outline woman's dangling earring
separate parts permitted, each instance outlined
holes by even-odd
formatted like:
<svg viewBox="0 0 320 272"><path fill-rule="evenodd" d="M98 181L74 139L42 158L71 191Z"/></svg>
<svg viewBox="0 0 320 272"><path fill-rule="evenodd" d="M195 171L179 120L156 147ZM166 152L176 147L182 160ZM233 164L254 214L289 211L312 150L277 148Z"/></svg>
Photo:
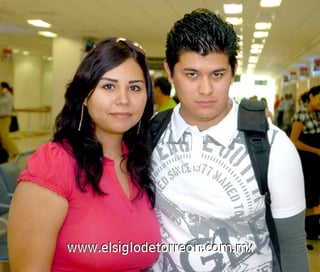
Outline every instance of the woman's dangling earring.
<svg viewBox="0 0 320 272"><path fill-rule="evenodd" d="M138 123L137 135L138 134L140 134L141 123L141 119Z"/></svg>
<svg viewBox="0 0 320 272"><path fill-rule="evenodd" d="M83 122L84 108L85 106L83 102L81 109L80 122L79 121L78 131L81 131L82 123Z"/></svg>

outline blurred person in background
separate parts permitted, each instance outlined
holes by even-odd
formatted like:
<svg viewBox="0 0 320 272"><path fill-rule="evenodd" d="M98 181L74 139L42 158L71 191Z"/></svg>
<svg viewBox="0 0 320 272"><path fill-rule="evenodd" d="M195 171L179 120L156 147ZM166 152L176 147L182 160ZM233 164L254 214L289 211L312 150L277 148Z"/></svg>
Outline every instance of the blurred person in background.
<svg viewBox="0 0 320 272"><path fill-rule="evenodd" d="M10 129L9 131L11 120L11 118L13 110L13 88L6 82L1 82L0 85L0 143L1 145L7 152L10 160L14 159L19 153L19 149L18 148L10 135Z"/></svg>
<svg viewBox="0 0 320 272"><path fill-rule="evenodd" d="M159 77L154 80L154 89L155 97L156 111L160 112L174 107L177 104L175 100L170 96L171 94L171 84L166 77Z"/></svg>
<svg viewBox="0 0 320 272"><path fill-rule="evenodd" d="M298 150L302 162L305 184L306 206L307 204L305 226L308 240L319 239L320 232L319 217L313 214L313 208L319 206L320 202L320 175L319 171L320 163L320 121L316 112L320 111L320 86L314 86L305 94L301 95L301 102L299 107L292 119L292 127L290 137Z"/></svg>

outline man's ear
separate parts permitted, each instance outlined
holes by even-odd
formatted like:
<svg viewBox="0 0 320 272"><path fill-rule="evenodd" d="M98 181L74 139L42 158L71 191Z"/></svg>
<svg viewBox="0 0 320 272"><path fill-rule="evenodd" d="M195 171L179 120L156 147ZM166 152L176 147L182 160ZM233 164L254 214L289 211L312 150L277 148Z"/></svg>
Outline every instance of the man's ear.
<svg viewBox="0 0 320 272"><path fill-rule="evenodd" d="M173 80L172 75L167 62L166 63L166 59L163 64L164 66L164 70L165 70L168 77L168 81L172 84L173 84Z"/></svg>

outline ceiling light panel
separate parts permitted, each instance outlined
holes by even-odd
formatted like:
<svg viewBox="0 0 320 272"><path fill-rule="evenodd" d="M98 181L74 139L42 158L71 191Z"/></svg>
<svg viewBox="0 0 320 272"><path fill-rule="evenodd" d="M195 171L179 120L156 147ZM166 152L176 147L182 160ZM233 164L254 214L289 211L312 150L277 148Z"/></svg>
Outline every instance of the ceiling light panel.
<svg viewBox="0 0 320 272"><path fill-rule="evenodd" d="M277 7L281 5L281 0L260 0L260 6L263 7Z"/></svg>
<svg viewBox="0 0 320 272"><path fill-rule="evenodd" d="M54 38L58 36L57 34L49 31L39 31L38 33L39 35L51 38Z"/></svg>
<svg viewBox="0 0 320 272"><path fill-rule="evenodd" d="M255 29L258 30L269 30L271 28L272 24L269 22L259 22L255 24Z"/></svg>
<svg viewBox="0 0 320 272"><path fill-rule="evenodd" d="M52 25L42 20L38 19L29 19L31 20L27 20L28 24L38 27L48 28L52 27L50 26Z"/></svg>
<svg viewBox="0 0 320 272"><path fill-rule="evenodd" d="M241 4L225 4L223 5L224 11L224 13L227 14L241 14L243 10L243 5Z"/></svg>
<svg viewBox="0 0 320 272"><path fill-rule="evenodd" d="M233 25L241 25L243 23L243 19L240 17L228 17L227 16L226 21Z"/></svg>
<svg viewBox="0 0 320 272"><path fill-rule="evenodd" d="M266 31L256 31L253 33L253 37L259 39L257 38L261 39L259 38L264 38L268 37L268 32Z"/></svg>

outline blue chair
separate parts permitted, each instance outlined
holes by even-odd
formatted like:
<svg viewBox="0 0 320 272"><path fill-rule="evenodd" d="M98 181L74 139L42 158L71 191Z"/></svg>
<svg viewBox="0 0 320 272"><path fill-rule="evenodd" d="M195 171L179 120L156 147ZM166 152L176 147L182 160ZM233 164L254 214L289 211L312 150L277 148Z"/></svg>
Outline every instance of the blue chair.
<svg viewBox="0 0 320 272"><path fill-rule="evenodd" d="M18 178L21 171L26 168L27 160L27 158L35 151L33 150L29 150L31 151L21 152L14 161L10 161L5 163L0 164L0 175L2 178L5 184L7 190L12 197L12 195L17 185L16 181L17 181Z"/></svg>
<svg viewBox="0 0 320 272"><path fill-rule="evenodd" d="M1 176L0 177L0 261L8 261L9 257L8 256L7 235L7 228L8 222L7 217L9 210L11 199Z"/></svg>
<svg viewBox="0 0 320 272"><path fill-rule="evenodd" d="M0 164L0 175L6 187L7 192L12 196L13 193L16 187L16 182L19 176L20 172L20 170L16 164L15 161L11 161L9 162Z"/></svg>

